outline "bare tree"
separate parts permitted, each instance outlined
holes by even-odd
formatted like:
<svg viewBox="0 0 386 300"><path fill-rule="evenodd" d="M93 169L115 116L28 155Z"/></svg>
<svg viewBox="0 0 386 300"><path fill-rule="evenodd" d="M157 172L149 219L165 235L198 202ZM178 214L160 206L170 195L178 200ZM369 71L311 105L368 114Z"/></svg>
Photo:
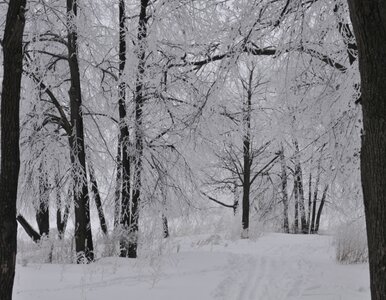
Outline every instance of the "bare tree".
<svg viewBox="0 0 386 300"><path fill-rule="evenodd" d="M368 240L370 271L370 283L372 300L384 299L386 292L386 245L386 210L385 206L386 184L386 128L385 117L386 113L385 96L386 92L385 77L386 61L384 60L386 35L384 28L386 27L386 2L378 0L370 1L348 0L350 14L357 42L359 53L359 66L361 77L361 83L363 118L363 128L361 158L361 172Z"/></svg>
<svg viewBox="0 0 386 300"><path fill-rule="evenodd" d="M75 225L75 241L78 263L86 262L90 262L94 260L93 245L90 220L89 197L87 182L86 157L84 139L84 131L82 111L82 99L78 57L78 38L76 22L78 5L76 0L67 0L67 21L68 39L67 43L68 53L68 60L70 72L70 88L69 93L71 112L71 132L69 138L69 142L71 150L71 161L74 174L74 189Z"/></svg>
<svg viewBox="0 0 386 300"><path fill-rule="evenodd" d="M11 300L15 273L16 252L17 239L16 205L20 162L19 139L19 133L20 127L19 122L20 92L22 72L22 64L23 58L22 43L25 20L26 0L10 0L8 6L4 35L2 42L4 62L2 91L1 98L1 154L0 177L0 266L0 299L5 300Z"/></svg>

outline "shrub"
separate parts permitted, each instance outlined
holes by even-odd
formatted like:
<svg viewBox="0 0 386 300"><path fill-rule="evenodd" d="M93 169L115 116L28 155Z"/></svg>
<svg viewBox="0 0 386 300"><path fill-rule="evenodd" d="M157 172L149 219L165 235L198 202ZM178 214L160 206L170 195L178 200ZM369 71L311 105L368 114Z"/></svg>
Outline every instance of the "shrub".
<svg viewBox="0 0 386 300"><path fill-rule="evenodd" d="M356 263L363 263L368 261L368 252L366 230L365 221L363 217L359 219L355 220L345 223L338 227L335 237L334 241L336 249L336 258L338 262L343 263L349 264Z"/></svg>

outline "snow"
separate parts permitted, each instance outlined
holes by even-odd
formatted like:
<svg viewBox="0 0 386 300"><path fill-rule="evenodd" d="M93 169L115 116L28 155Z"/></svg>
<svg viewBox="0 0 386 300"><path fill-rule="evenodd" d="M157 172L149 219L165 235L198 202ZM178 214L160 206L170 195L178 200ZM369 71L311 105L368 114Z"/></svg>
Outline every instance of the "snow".
<svg viewBox="0 0 386 300"><path fill-rule="evenodd" d="M370 299L368 264L344 265L336 264L333 244L331 236L303 235L291 235L267 233L254 240L227 240L217 235L203 235L181 238L175 238L168 242L168 250L163 254L149 258L128 259L118 258L103 258L90 265L36 264L17 265L14 292L14 300L80 300L89 299L98 300L115 299L174 300L237 299L278 300L282 299L295 300L363 300Z"/></svg>

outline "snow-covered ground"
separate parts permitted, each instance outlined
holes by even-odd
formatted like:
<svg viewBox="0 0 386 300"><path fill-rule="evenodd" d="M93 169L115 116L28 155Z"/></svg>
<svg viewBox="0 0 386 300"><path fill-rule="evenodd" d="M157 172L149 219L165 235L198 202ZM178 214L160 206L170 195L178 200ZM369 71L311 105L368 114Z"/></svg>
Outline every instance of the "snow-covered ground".
<svg viewBox="0 0 386 300"><path fill-rule="evenodd" d="M17 266L14 293L14 300L105 300L114 299L167 300L187 300L222 299L279 300L283 299L294 300L363 300L370 299L368 265L338 265L334 259L334 250L331 237L327 236L285 235L268 233L255 240L240 240L232 241L223 239L219 236L197 236L186 238L177 238L169 242L162 254L154 255L150 258L133 260L118 258L103 258L90 265L27 264Z"/></svg>

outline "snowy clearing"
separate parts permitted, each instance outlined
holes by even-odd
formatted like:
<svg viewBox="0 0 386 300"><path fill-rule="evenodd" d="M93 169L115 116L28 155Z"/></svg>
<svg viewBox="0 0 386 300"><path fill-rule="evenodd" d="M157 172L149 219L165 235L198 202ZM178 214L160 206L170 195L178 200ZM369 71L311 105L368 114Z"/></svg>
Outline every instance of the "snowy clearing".
<svg viewBox="0 0 386 300"><path fill-rule="evenodd" d="M52 300L85 299L102 300L116 298L149 300L178 299L231 299L278 300L282 299L333 300L370 300L368 268L368 264L350 265L340 265L335 262L332 238L328 236L271 234L262 235L258 240L225 240L218 236L196 236L188 238L176 238L169 242L167 253L151 259L141 259L133 260L118 258L104 258L91 265L72 265L34 264L18 265L15 281L14 300Z"/></svg>

